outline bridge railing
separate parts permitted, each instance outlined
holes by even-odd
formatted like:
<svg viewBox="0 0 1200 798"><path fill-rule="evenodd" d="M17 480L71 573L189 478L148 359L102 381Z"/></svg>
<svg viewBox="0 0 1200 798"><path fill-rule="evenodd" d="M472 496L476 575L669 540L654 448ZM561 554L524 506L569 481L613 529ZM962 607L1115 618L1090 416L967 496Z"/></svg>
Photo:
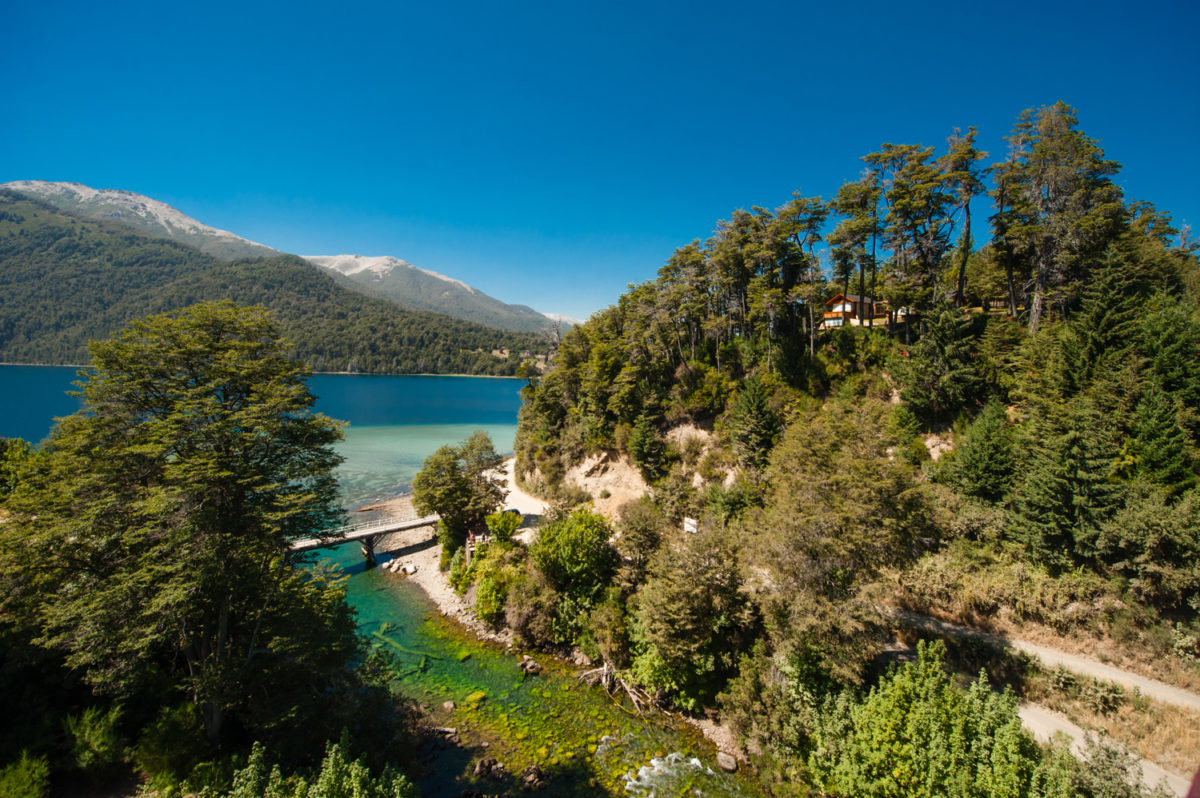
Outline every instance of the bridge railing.
<svg viewBox="0 0 1200 798"><path fill-rule="evenodd" d="M419 518L405 519L389 518L391 519L378 520L346 525L322 530L315 536L320 537L330 537L343 536L355 532L378 527L386 527L409 521L419 520Z"/></svg>

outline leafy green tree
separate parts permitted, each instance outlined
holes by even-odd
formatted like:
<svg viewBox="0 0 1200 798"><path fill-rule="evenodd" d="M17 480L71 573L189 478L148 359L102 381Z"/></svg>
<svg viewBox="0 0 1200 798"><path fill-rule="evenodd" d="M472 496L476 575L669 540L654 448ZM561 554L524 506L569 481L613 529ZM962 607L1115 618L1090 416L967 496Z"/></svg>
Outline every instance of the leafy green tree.
<svg viewBox="0 0 1200 798"><path fill-rule="evenodd" d="M643 648L634 666L635 674L646 686L669 691L677 704L692 711L710 703L736 669L738 659L757 631L756 615L748 596L743 592L737 554L724 532L703 531L660 549L646 583L637 597L637 620Z"/></svg>
<svg viewBox="0 0 1200 798"><path fill-rule="evenodd" d="M644 497L621 507L617 527L618 535L615 544L622 561L621 582L632 590L643 582L650 563L661 545L667 525L666 521L653 502Z"/></svg>
<svg viewBox="0 0 1200 798"><path fill-rule="evenodd" d="M891 405L876 399L856 399L851 402L831 401L822 409L797 415L790 423L765 472L768 488L761 509L748 510L740 526L753 558L750 565L769 574L769 587L758 596L776 651L804 650L804 659L818 659L817 667L839 680L858 680L862 652L879 643L878 613L862 591L883 566L905 562L915 554L914 542L928 523L927 512L915 485L911 468L889 454L895 441L885 427Z"/></svg>
<svg viewBox="0 0 1200 798"><path fill-rule="evenodd" d="M1175 498L1162 489L1148 489L1142 489L1135 492L1103 527L1096 545L1098 559L1110 569L1128 579L1130 592L1140 600L1162 611L1192 614L1200 610L1200 493L1195 488Z"/></svg>
<svg viewBox="0 0 1200 798"><path fill-rule="evenodd" d="M357 649L352 619L337 588L286 562L287 541L333 525L341 517L333 468L340 461L331 445L341 437L338 423L310 412L312 401L299 367L285 358L278 328L264 311L217 302L137 322L112 340L92 344L92 369L83 386L84 409L61 420L7 505L11 518L0 527L5 606L41 631L41 643L65 652L67 665L82 670L96 690L122 696L171 683L192 701L211 740L218 741L231 712L253 727L270 723L282 694L291 698L345 668Z"/></svg>
<svg viewBox="0 0 1200 798"><path fill-rule="evenodd" d="M454 547L462 545L469 529L483 525L485 517L495 511L506 495L505 482L498 472L503 467L503 457L495 452L490 436L477 430L471 437L457 446L449 445L442 446L427 458L413 481L414 505L420 513L439 515Z"/></svg>
<svg viewBox="0 0 1200 798"><path fill-rule="evenodd" d="M616 568L617 556L609 541L612 531L603 517L587 508L580 508L563 519L542 526L530 550L530 554L535 564L556 590L586 602L593 600L608 582Z"/></svg>
<svg viewBox="0 0 1200 798"><path fill-rule="evenodd" d="M501 512L485 516L485 522L490 533L501 543L510 541L522 522L522 515L512 512Z"/></svg>
<svg viewBox="0 0 1200 798"><path fill-rule="evenodd" d="M928 645L923 642L918 645L918 662L908 663L882 680L860 703L847 694L828 702L813 729L813 748L809 758L810 769L822 790L833 796L888 797L906 795L946 796L950 798L1025 798L1040 758L1038 748L1031 736L1022 729L1015 695L993 693L982 675L965 693L955 687L944 665L944 647L940 642Z"/></svg>
<svg viewBox="0 0 1200 798"><path fill-rule="evenodd" d="M16 488L19 478L19 470L24 462L32 457L32 450L29 443L19 438L6 439L0 437L0 500Z"/></svg>

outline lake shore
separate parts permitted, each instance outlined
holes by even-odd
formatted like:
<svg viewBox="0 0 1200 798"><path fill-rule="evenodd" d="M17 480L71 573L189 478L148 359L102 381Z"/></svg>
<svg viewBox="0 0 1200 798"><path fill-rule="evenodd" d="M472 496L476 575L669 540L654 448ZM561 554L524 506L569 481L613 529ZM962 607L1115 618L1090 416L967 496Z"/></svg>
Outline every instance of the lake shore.
<svg viewBox="0 0 1200 798"><path fill-rule="evenodd" d="M469 597L460 595L450 586L446 574L440 571L441 546L437 541L433 526L387 535L376 546L382 565L399 578L409 578L426 593L442 615L456 619L480 638L512 646L512 632L506 629L498 633L479 621L472 610ZM516 485L514 473L515 457L505 460L504 471L508 492L503 506L507 509L515 509L523 514L523 523L518 536L526 545L532 540L536 526L547 506L546 502L523 491ZM359 512L376 512L402 518L418 518L410 497L405 496L378 502L359 508ZM399 570L406 567L415 571L405 574Z"/></svg>
<svg viewBox="0 0 1200 798"><path fill-rule="evenodd" d="M456 620L481 639L492 641L511 648L514 642L511 630L496 631L482 623L472 610L469 596L461 596L450 586L446 574L439 570L441 550L432 526L386 536L377 547L382 567L398 560L395 578L412 580L428 596L442 615ZM508 492L503 507L521 511L525 521L517 537L528 546L536 532L536 525L549 503L522 490L515 482L515 458L505 460L504 469ZM729 728L709 718L684 718L685 722L699 730L718 750L731 755L744 763L746 759ZM402 517L418 517L409 497L400 497L369 505L359 510L390 513ZM405 566L416 567L416 572L406 575L398 569Z"/></svg>

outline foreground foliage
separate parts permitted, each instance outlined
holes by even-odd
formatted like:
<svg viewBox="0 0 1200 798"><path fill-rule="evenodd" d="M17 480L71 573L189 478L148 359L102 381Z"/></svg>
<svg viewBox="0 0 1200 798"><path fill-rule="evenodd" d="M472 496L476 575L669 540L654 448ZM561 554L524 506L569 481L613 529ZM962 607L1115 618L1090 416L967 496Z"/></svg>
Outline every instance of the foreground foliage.
<svg viewBox="0 0 1200 798"><path fill-rule="evenodd" d="M131 761L153 778L169 783L255 738L269 741L277 757L293 762L352 724L361 741L402 730L405 715L383 692L364 684L354 667L362 652L340 583L289 558L287 542L336 523L341 518L333 469L340 460L331 447L341 436L338 423L310 412L312 401L299 366L285 358L277 327L265 311L225 303L201 305L137 323L112 340L93 344L92 368L81 388L85 408L61 421L40 452L28 459L5 506L9 518L0 527L4 617L13 623L8 640L28 639L46 651L51 672L60 667L71 692L60 699L82 702L82 714L66 719L76 767L102 781ZM11 678L30 678L22 667Z"/></svg>

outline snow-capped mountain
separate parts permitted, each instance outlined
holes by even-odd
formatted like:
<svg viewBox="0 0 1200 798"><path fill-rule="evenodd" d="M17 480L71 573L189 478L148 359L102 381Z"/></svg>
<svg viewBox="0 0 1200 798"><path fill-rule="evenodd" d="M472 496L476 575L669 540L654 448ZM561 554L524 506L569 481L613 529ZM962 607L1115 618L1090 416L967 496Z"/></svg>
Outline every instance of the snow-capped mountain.
<svg viewBox="0 0 1200 798"><path fill-rule="evenodd" d="M552 328L557 322L527 306L508 304L487 295L461 281L430 270L419 268L406 261L390 256L338 255L328 256L308 255L302 257L320 267L344 277L365 293L385 298L412 309L428 310L502 329L521 331L538 331Z"/></svg>
<svg viewBox="0 0 1200 798"><path fill-rule="evenodd" d="M530 332L563 328L563 322L543 315L524 305L510 305L487 295L461 281L389 256L336 255L304 257L314 266L331 274L345 286L364 294L388 300L404 308L431 311L499 329ZM172 239L224 260L279 256L281 252L203 223L158 200L129 191L112 189L95 189L78 183L24 180L0 184L0 189L6 189L41 200L68 214L121 223L153 236Z"/></svg>
<svg viewBox="0 0 1200 798"><path fill-rule="evenodd" d="M225 260L279 255L278 251L228 232L205 225L163 202L130 191L111 189L96 189L77 183L28 180L3 183L0 187L35 197L64 211L88 218L117 221L149 234L178 241Z"/></svg>

